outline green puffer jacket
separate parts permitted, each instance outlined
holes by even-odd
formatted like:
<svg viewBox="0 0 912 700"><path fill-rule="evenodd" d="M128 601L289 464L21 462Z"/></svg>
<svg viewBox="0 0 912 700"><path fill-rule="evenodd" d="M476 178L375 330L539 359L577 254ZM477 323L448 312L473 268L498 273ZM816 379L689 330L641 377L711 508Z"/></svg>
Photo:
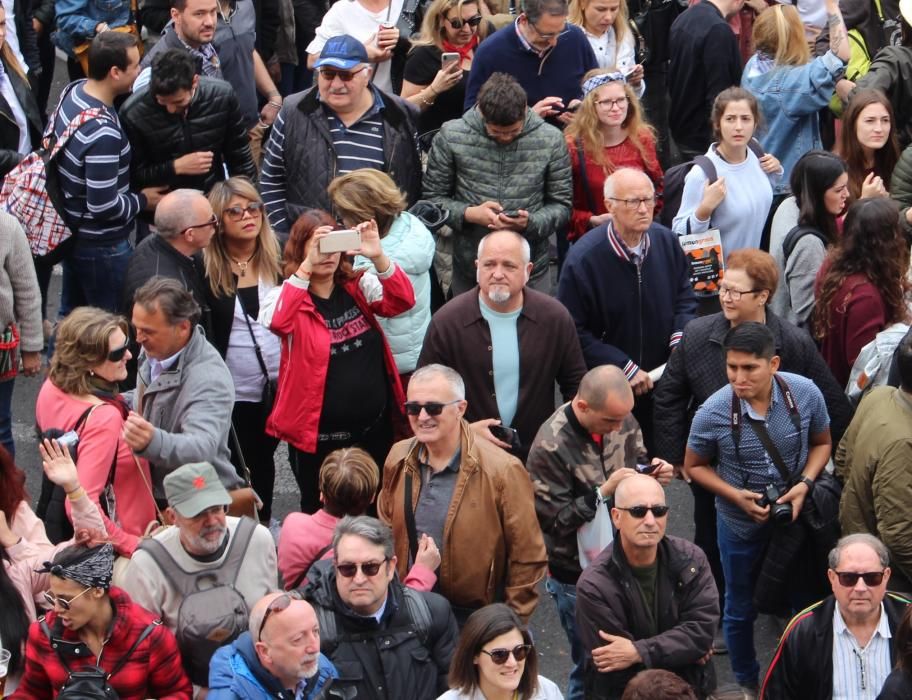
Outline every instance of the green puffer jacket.
<svg viewBox="0 0 912 700"><path fill-rule="evenodd" d="M889 189L890 195L900 206L900 224L908 239L912 239L912 227L906 217L906 211L912 204L912 145L903 150L893 172Z"/></svg>
<svg viewBox="0 0 912 700"><path fill-rule="evenodd" d="M479 240L491 230L464 221L465 210L489 200L499 203L505 210L524 209L529 212L529 223L523 235L530 243L534 275L548 266L548 237L553 233L564 235L569 221L572 192L570 159L562 133L528 110L521 136L505 146L488 137L478 109L472 109L460 119L445 123L433 141L423 182L424 196L449 211L448 224L454 231L454 267L466 276L473 273Z"/></svg>

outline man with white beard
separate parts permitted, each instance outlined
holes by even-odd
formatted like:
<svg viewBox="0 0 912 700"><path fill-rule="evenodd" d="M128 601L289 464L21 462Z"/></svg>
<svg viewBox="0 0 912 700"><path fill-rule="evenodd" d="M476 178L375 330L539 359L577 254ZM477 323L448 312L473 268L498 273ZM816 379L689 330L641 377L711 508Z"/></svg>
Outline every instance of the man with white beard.
<svg viewBox="0 0 912 700"><path fill-rule="evenodd" d="M453 368L464 379L468 404L465 417L480 435L524 460L539 428L555 410L554 383L558 383L565 402L573 397L586 370L574 322L565 307L554 299L527 286L532 268L529 242L517 232L502 230L490 233L480 241L476 261L478 286L453 298L433 316L427 332L418 365L440 364ZM515 428L515 440L507 433L492 434L491 425Z"/></svg>

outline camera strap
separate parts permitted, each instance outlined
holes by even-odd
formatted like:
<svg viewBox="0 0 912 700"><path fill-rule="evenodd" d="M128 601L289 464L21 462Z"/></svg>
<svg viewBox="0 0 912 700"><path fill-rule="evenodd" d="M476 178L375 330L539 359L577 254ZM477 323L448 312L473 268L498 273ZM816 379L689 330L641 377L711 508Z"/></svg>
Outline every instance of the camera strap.
<svg viewBox="0 0 912 700"><path fill-rule="evenodd" d="M782 477L786 484L791 484L792 476L786 466L781 454L769 435L764 421L748 417L747 421L760 441ZM802 432L800 416L796 402L785 379L776 373L773 378L778 385L783 396L791 421L797 432L798 442L798 450L796 451L794 473L798 472L802 443ZM731 426L736 456L739 465L744 468L740 453L740 443L742 420L740 400L732 389L731 420Z"/></svg>

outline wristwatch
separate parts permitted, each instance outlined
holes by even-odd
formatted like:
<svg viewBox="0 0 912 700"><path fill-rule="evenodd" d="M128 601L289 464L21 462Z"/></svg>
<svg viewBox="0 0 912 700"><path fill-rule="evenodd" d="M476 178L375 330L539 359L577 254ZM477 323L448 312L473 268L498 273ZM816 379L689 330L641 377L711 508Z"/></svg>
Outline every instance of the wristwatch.
<svg viewBox="0 0 912 700"><path fill-rule="evenodd" d="M806 475L802 475L798 482L799 483L804 483L808 488L808 496L810 496L813 491L815 487L815 481Z"/></svg>

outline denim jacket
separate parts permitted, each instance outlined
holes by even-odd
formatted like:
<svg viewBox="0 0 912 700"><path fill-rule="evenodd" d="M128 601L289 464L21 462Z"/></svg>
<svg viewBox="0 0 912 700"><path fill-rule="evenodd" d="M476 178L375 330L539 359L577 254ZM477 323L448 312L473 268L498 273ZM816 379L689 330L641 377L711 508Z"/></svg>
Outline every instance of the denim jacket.
<svg viewBox="0 0 912 700"><path fill-rule="evenodd" d="M51 35L54 44L69 55L73 56L73 47L93 38L96 34L95 29L98 23L105 22L112 28L128 25L132 22L129 0L55 0L57 30Z"/></svg>
<svg viewBox="0 0 912 700"><path fill-rule="evenodd" d="M783 165L783 174L774 188L774 194L788 194L790 173L798 159L809 150L822 148L817 112L828 104L834 92L837 79L844 69L843 61L830 51L802 66L773 66L771 59L758 53L750 58L743 73L742 86L757 98L766 126L765 131L758 136L765 151L774 154Z"/></svg>

